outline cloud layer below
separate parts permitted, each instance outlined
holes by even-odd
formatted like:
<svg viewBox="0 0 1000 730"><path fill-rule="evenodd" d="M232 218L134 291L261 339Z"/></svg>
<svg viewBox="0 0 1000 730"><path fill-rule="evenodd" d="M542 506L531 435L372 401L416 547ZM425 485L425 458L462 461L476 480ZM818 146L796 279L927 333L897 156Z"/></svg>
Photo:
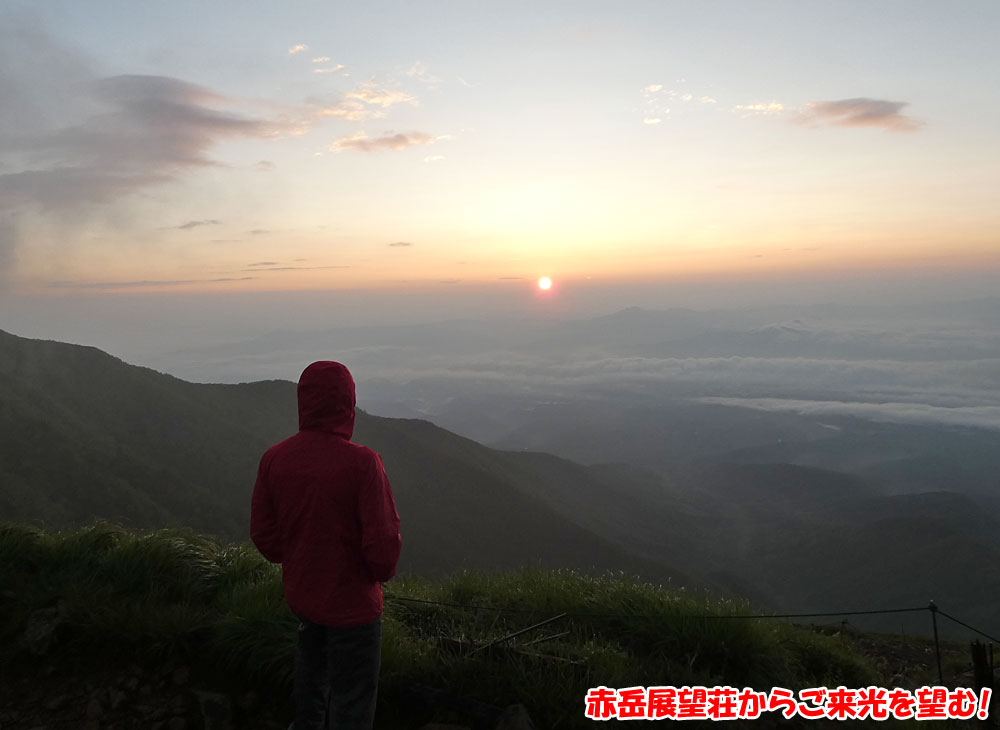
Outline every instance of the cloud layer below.
<svg viewBox="0 0 1000 730"><path fill-rule="evenodd" d="M796 400L765 398L754 399L708 397L700 398L698 402L768 411L791 412L808 416L847 416L882 422L927 425L946 425L1000 430L1000 406L959 407L947 408L918 403L903 403L891 402L879 403Z"/></svg>

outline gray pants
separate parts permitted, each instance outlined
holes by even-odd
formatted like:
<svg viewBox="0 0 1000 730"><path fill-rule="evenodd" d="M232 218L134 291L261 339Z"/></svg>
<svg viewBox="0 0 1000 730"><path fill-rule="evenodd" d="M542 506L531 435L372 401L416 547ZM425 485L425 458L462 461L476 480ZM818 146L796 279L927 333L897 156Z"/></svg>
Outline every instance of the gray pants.
<svg viewBox="0 0 1000 730"><path fill-rule="evenodd" d="M371 730L375 712L380 663L381 620L357 627L329 627L302 619L299 628L293 682L294 730Z"/></svg>

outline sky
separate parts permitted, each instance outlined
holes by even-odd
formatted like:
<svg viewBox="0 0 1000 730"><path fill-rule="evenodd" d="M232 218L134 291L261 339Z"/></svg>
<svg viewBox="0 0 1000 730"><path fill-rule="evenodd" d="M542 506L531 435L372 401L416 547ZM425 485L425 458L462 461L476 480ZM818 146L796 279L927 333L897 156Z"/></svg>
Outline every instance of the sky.
<svg viewBox="0 0 1000 730"><path fill-rule="evenodd" d="M500 312L511 309L557 314L634 305L740 303L741 292L809 298L899 292L957 297L995 294L1000 267L1000 47L995 42L1000 6L992 0L953 3L906 0L571 2L160 2L0 2L0 308L0 327L31 336L64 337L74 323L117 328L123 309L135 314L130 326L203 318L227 327L283 326L309 307L342 322L376 311L383 320ZM534 286L541 275L555 281L549 293Z"/></svg>

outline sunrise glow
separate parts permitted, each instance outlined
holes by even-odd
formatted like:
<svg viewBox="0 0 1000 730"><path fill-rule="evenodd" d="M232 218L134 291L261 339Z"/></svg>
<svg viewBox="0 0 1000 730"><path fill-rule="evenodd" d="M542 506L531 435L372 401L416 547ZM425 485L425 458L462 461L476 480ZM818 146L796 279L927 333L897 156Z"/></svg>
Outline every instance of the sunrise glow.
<svg viewBox="0 0 1000 730"><path fill-rule="evenodd" d="M990 29L1000 22L1000 5L977 1L977 12L955 13L944 4L906 8L906 23L876 5L855 2L711 4L639 3L625 15L602 3L571 4L565 13L541 13L533 2L448 5L448 23L439 23L411 3L391 3L381 10L309 2L279 15L226 0L197 6L197 22L184 4L95 5L57 0L0 14L0 63L15 113L0 118L0 296L270 292L439 289L444 296L469 287L504 289L505 282L536 281L532 261L558 267L562 280L614 284L730 279L798 281L834 272L1000 272L996 100L982 94L1000 63ZM849 60L813 51L844 35L858 38ZM945 38L961 39L961 53L926 54Z"/></svg>
<svg viewBox="0 0 1000 730"><path fill-rule="evenodd" d="M538 281L538 285L539 289L543 290L547 290L551 289L552 285L552 280L548 277L541 277Z"/></svg>

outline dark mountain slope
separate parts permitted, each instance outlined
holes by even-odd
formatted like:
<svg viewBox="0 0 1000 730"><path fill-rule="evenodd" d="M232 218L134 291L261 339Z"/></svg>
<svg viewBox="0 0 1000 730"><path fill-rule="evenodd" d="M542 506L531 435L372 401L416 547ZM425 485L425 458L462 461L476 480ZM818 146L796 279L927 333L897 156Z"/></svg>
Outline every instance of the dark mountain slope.
<svg viewBox="0 0 1000 730"><path fill-rule="evenodd" d="M812 611L855 607L876 608L926 606L931 599L961 619L993 634L999 629L995 600L1000 591L1000 523L973 498L941 492L876 498L839 504L818 513L812 522L795 524L775 535L773 542L761 555L755 579L789 610ZM851 621L864 626L927 633L931 619L924 613ZM948 635L968 635L947 621L941 630Z"/></svg>
<svg viewBox="0 0 1000 730"><path fill-rule="evenodd" d="M786 464L701 464L676 466L667 476L613 465L585 469L604 486L591 491L581 479L576 487L554 478L536 489L552 504L573 511L586 527L649 558L665 558L701 579L751 599L757 607L786 613L926 606L932 598L945 610L994 635L1000 628L994 601L1000 589L1000 522L986 500L956 493L942 492L885 496L864 480L847 474ZM927 634L931 619L923 613L851 618L852 623L874 629ZM947 622L940 630L950 636L969 636L967 631ZM531 456L540 463L555 458L538 453Z"/></svg>
<svg viewBox="0 0 1000 730"><path fill-rule="evenodd" d="M125 363L93 348L29 340L0 332L0 519L39 520L55 525L75 525L102 518L137 526L184 525L236 540L246 537L250 494L259 457L269 445L294 432L297 422L294 384L276 381L236 385L193 384ZM404 558L400 568L422 572L443 572L461 567L506 568L524 565L633 572L658 580L677 574L659 563L641 558L579 526L510 478L515 473L526 477L527 485L547 479L527 466L504 473L497 464L518 463L519 454L502 455L422 421L383 419L359 413L355 439L383 453L404 522ZM562 461L563 470L576 467Z"/></svg>
<svg viewBox="0 0 1000 730"><path fill-rule="evenodd" d="M241 535L245 525L246 480L254 475L259 452L284 434L289 411L283 401L295 392L290 383L260 383L243 386L196 385L125 363L93 348L22 339L0 332L0 514L7 519L42 519L66 525L101 517L136 525L181 524L230 537Z"/></svg>

